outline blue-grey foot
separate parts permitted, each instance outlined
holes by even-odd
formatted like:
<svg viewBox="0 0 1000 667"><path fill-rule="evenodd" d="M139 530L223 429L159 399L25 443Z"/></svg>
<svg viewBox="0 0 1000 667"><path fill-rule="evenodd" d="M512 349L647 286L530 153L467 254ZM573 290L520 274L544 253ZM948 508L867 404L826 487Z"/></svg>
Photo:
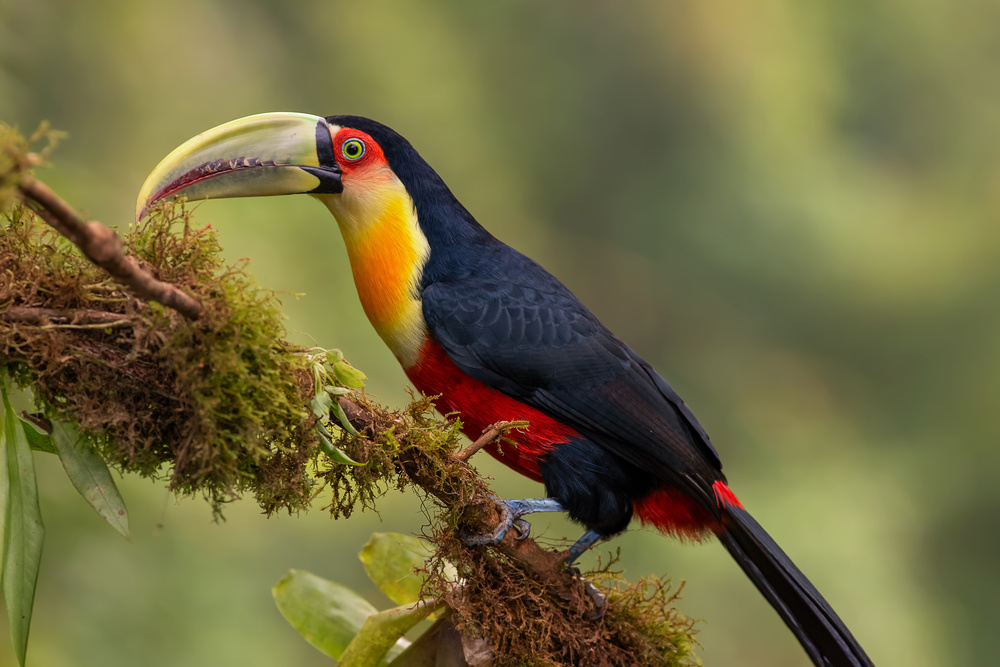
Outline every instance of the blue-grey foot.
<svg viewBox="0 0 1000 667"><path fill-rule="evenodd" d="M590 620L597 620L603 617L607 609L607 598L593 583L588 580L583 580L584 587L588 595L594 603L596 608L595 612L590 618Z"/></svg>
<svg viewBox="0 0 1000 667"><path fill-rule="evenodd" d="M580 571L573 564L585 551L603 537L594 530L589 530L571 546L565 563L583 582L585 590L594 603L596 608L594 615L589 620L598 620L604 616L607 606L607 600L605 595L593 585L593 583L580 577Z"/></svg>
<svg viewBox="0 0 1000 667"><path fill-rule="evenodd" d="M496 501L501 508L501 518L497 527L492 533L480 535L463 535L461 539L469 546L477 546L498 544L504 537L513 524L519 532L518 540L526 539L530 531L530 524L521 519L522 516L537 512L564 512L564 508L556 501L550 498L541 499L503 500Z"/></svg>
<svg viewBox="0 0 1000 667"><path fill-rule="evenodd" d="M571 565L588 549L599 540L602 536L594 530L588 530L585 534L578 539L569 549L568 556L566 560L566 565Z"/></svg>

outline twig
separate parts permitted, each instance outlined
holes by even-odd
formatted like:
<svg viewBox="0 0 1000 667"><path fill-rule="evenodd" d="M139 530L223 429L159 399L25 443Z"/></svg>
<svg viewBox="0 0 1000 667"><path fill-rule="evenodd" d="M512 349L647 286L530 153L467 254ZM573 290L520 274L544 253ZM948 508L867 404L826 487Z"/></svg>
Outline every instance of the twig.
<svg viewBox="0 0 1000 667"><path fill-rule="evenodd" d="M160 303L175 310L189 319L197 319L203 313L203 307L199 302L173 285L158 280L148 271L142 268L135 258L124 254L121 241L113 230L99 222L83 220L70 206L43 183L27 175L19 186L22 199L37 204L33 209L43 220L76 245L90 261L106 270L118 281L132 290L138 297Z"/></svg>
<svg viewBox="0 0 1000 667"><path fill-rule="evenodd" d="M465 462L473 455L483 448L491 444L511 430L515 429L528 427L529 421L502 421L492 425L470 446L453 455L458 460Z"/></svg>
<svg viewBox="0 0 1000 667"><path fill-rule="evenodd" d="M120 314L94 310L65 310L37 307L13 306L0 312L0 320L10 323L18 323L44 327L53 326L65 328L105 328L129 326L134 323L127 317Z"/></svg>

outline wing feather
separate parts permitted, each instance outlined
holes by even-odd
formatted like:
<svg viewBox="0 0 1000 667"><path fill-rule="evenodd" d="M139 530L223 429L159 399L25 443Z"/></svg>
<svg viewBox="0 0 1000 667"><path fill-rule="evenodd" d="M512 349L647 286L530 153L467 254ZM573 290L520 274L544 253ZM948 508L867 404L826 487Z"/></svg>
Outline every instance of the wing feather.
<svg viewBox="0 0 1000 667"><path fill-rule="evenodd" d="M543 289L510 282L470 278L460 281L436 282L423 288L423 311L430 332L460 368L474 378L569 425L605 449L640 467L650 469L693 494L711 500L710 482L722 478L720 460L706 432L670 385L633 351L610 332L555 278Z"/></svg>

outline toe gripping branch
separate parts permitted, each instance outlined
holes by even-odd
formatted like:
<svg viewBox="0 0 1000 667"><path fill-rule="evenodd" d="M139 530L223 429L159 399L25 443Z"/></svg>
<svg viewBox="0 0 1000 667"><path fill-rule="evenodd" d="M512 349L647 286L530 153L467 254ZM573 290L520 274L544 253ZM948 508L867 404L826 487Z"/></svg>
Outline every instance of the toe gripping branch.
<svg viewBox="0 0 1000 667"><path fill-rule="evenodd" d="M564 508L555 500L548 498L541 499L498 500L497 504L501 507L501 517L497 528L491 533L476 535L463 535L462 540L469 546L495 545L501 541L512 526L515 526L519 533L517 539L522 541L530 535L530 524L520 517L529 514L539 512L564 512Z"/></svg>
<svg viewBox="0 0 1000 667"><path fill-rule="evenodd" d="M498 500L497 504L501 507L501 517L497 528L491 533L476 535L463 535L462 540L469 546L495 545L502 541L511 527L515 527L518 532L517 540L525 540L530 534L530 524L521 518L525 515L540 512L562 512L566 511L558 501L550 498L540 499ZM603 536L593 530L589 530L569 548L566 563L569 567L588 549Z"/></svg>
<svg viewBox="0 0 1000 667"><path fill-rule="evenodd" d="M530 535L530 524L520 517L529 514L539 512L561 512L566 511L557 500L549 498L543 499L498 500L497 504L501 507L501 517L498 526L492 533L477 535L463 535L462 540L469 546L495 545L501 542L512 526L519 532L515 540L525 540ZM591 620L600 619L605 614L607 602L606 598L590 581L583 579L579 570L572 565L582 554L602 537L597 531L589 530L569 548L565 564L581 580L588 595L593 601L597 610Z"/></svg>

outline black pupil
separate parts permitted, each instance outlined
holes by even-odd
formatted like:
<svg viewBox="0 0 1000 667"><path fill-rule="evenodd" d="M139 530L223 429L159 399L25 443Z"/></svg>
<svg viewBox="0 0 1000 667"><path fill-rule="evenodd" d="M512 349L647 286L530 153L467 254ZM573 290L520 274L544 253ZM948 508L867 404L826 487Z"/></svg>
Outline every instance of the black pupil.
<svg viewBox="0 0 1000 667"><path fill-rule="evenodd" d="M346 152L348 157L354 158L359 156L361 152L361 148L359 143L355 141L352 141L347 144L346 148Z"/></svg>

